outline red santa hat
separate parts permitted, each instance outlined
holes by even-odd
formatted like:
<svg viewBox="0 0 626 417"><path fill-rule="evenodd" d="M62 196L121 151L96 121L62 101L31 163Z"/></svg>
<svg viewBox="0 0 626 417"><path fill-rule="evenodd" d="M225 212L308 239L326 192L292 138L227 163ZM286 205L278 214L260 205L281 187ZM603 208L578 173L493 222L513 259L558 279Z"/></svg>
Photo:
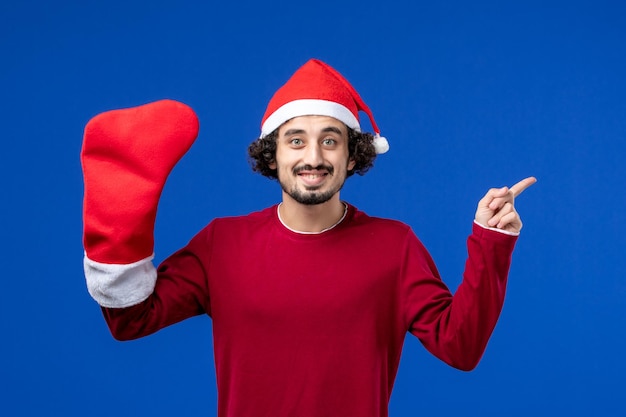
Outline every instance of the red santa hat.
<svg viewBox="0 0 626 417"><path fill-rule="evenodd" d="M381 154L388 151L389 145L386 139L380 135L380 131L369 108L349 82L337 71L320 60L312 59L299 68L292 76L274 95L269 103L261 124L261 137L266 136L292 118L300 116L311 115L329 116L337 119L346 124L349 128L360 131L358 112L363 110L368 116L375 135L374 142L376 153Z"/></svg>

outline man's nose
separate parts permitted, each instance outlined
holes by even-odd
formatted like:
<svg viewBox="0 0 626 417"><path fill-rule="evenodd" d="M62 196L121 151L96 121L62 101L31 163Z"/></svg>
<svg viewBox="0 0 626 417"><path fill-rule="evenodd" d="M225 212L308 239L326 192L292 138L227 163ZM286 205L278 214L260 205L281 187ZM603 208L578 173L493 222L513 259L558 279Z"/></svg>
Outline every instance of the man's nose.
<svg viewBox="0 0 626 417"><path fill-rule="evenodd" d="M308 145L305 150L304 160L303 162L308 165L315 167L319 166L323 164L322 150L319 143L313 142Z"/></svg>

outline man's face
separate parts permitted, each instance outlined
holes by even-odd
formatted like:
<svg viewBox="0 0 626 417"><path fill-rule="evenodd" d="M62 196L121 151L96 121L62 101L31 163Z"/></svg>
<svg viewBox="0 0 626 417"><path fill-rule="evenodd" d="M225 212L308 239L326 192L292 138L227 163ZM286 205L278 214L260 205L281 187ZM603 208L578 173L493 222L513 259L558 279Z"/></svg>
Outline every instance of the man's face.
<svg viewBox="0 0 626 417"><path fill-rule="evenodd" d="M292 119L282 125L279 129L278 133L275 163L269 165L273 169L277 169L278 179L284 192L290 197L299 203L309 205L320 204L328 201L336 195L342 187L347 176L347 171L354 167L355 162L349 159L347 126L333 117L321 116L301 116Z"/></svg>

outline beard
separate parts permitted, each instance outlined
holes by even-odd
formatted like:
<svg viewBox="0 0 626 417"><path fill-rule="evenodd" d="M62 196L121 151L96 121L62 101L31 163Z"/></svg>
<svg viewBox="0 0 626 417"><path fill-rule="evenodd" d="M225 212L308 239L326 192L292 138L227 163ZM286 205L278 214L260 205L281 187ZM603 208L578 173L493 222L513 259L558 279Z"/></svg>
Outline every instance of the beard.
<svg viewBox="0 0 626 417"><path fill-rule="evenodd" d="M289 190L285 188L282 189L292 198L299 203L305 205L315 205L324 203L328 201L335 195L338 190L330 190L323 192L310 191L308 190L302 191L295 188Z"/></svg>
<svg viewBox="0 0 626 417"><path fill-rule="evenodd" d="M297 202L304 205L315 205L324 203L330 200L335 194L341 190L345 181L345 177L331 188L325 191L318 191L320 187L316 186L312 187L307 187L303 190L298 189L296 184L290 189L278 172L278 180L281 186L282 190ZM300 171L315 169L309 165L306 166L298 167L293 170L292 175L297 176ZM323 166L316 169L325 169L331 177L334 175L334 168L331 166Z"/></svg>

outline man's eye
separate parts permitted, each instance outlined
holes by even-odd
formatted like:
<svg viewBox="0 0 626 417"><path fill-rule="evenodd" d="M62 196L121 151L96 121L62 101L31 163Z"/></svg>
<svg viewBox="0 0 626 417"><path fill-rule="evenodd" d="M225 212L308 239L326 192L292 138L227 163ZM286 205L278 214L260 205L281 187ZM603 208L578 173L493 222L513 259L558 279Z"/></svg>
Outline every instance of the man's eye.
<svg viewBox="0 0 626 417"><path fill-rule="evenodd" d="M330 138L327 138L323 140L323 144L327 146L331 146L336 144L336 141L334 139Z"/></svg>
<svg viewBox="0 0 626 417"><path fill-rule="evenodd" d="M302 145L303 141L301 139L297 138L292 138L290 142L291 144L297 146Z"/></svg>

